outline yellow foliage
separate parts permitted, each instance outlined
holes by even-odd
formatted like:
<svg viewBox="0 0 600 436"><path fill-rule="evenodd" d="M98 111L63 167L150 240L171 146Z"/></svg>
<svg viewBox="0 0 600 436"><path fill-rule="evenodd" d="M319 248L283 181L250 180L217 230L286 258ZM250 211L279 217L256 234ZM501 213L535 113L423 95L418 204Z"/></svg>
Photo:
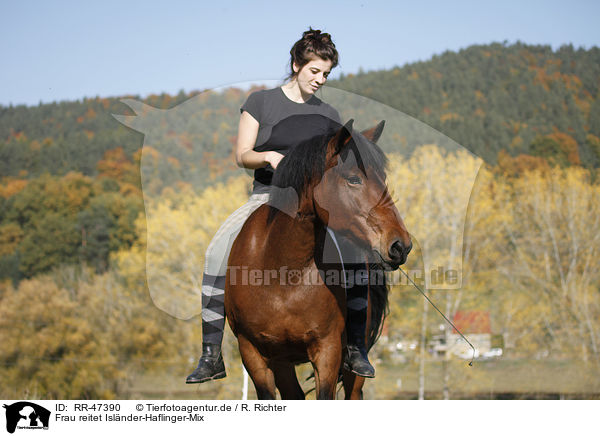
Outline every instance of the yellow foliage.
<svg viewBox="0 0 600 436"><path fill-rule="evenodd" d="M5 177L0 187L0 197L9 198L18 193L22 190L27 186L28 181L23 179L16 179Z"/></svg>
<svg viewBox="0 0 600 436"><path fill-rule="evenodd" d="M463 288L446 294L446 305L433 292L432 297L449 318L457 310L491 310L493 333L502 333L510 354L533 357L543 352L563 357L577 350L587 362L599 362L600 295L596 292L600 281L600 271L595 266L600 250L600 186L591 182L589 172L577 167L533 169L516 174L510 179L504 179L486 168L480 170L471 192L464 230L448 211L457 210L456 193L465 182L464 176L475 163L468 154L461 157L461 153L442 153L436 146L425 146L416 150L412 158L404 159L395 155L390 156L388 179L401 214L413 238L415 248L404 268L408 271L419 270L419 256L438 265L457 255L463 258ZM390 297L391 313L388 320L388 335L418 338L419 318L423 310L419 298L409 296L417 291L395 286ZM451 236L464 231L462 239L453 244ZM426 323L442 323L437 317L430 316Z"/></svg>
<svg viewBox="0 0 600 436"><path fill-rule="evenodd" d="M83 208L83 204L87 202L91 194L92 186L92 179L77 172L69 172L62 178L60 186L56 186L56 188L60 189L63 196L67 201L66 206L70 213L74 214Z"/></svg>
<svg viewBox="0 0 600 436"><path fill-rule="evenodd" d="M84 312L78 304L77 298L51 281L44 278L24 281L20 285L18 290L10 290L2 296L0 307L0 340L3 345L3 365L0 369L3 380L10 380L10 386L15 386L16 397L22 397L28 392L36 397L49 398L99 398L101 388L105 383L106 378L118 378L119 374L105 353L108 344L105 336L99 331L90 327L88 320L90 314ZM9 388L7 382L2 389Z"/></svg>
<svg viewBox="0 0 600 436"><path fill-rule="evenodd" d="M565 355L575 349L582 350L584 359L599 360L598 351L597 324L600 317L600 297L597 292L597 285L600 280L600 272L594 266L600 250L600 222L597 218L600 214L600 186L591 183L589 173L584 169L573 167L562 169L557 167L544 171L529 171L511 182L512 196L503 206L510 211L513 225L505 227L508 246L515 250L507 250L505 261L507 277L513 289L511 295L522 292L527 294L531 300L528 323L532 326L544 326L545 332L542 343L545 349ZM515 331L515 336L522 333Z"/></svg>
<svg viewBox="0 0 600 436"><path fill-rule="evenodd" d="M167 316L153 305L143 284L131 286L109 273L93 276L86 269L78 272L72 268L60 268L51 275L21 282L17 291L8 286L0 291L0 339L3 345L0 369L0 396L7 398L78 399L102 399L127 398L127 387L136 381L142 371L157 368L163 373L171 372L173 365L178 365L183 377L182 363L186 363L189 356L198 352L194 339L200 326L186 323Z"/></svg>
<svg viewBox="0 0 600 436"><path fill-rule="evenodd" d="M178 193L165 191L161 197L156 199L146 199L146 218L138 220L136 226L140 235L146 235L141 241L129 250L118 253L115 258L120 270L126 277L130 277L139 284L145 275L155 305L170 314L186 319L200 312L201 294L201 282L204 265L204 253L210 241L218 228L229 215L246 201L248 196L248 177L241 176L224 183L208 188L198 196L189 190Z"/></svg>
<svg viewBox="0 0 600 436"><path fill-rule="evenodd" d="M445 113L440 116L440 121L444 122L449 121L457 120L461 120L462 118L463 117L456 113Z"/></svg>

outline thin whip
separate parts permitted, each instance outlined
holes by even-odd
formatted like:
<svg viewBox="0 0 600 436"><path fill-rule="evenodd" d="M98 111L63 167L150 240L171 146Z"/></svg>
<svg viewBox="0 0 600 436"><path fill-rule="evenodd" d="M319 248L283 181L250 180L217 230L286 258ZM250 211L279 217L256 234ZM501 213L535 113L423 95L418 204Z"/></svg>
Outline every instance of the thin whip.
<svg viewBox="0 0 600 436"><path fill-rule="evenodd" d="M427 300L440 314L460 335L468 344L473 350L473 356L471 360L468 365L471 366L473 365L473 361L475 358L475 354L476 352L474 347L467 339L447 317L442 313L419 286L400 268L399 269L407 278L419 291Z"/></svg>

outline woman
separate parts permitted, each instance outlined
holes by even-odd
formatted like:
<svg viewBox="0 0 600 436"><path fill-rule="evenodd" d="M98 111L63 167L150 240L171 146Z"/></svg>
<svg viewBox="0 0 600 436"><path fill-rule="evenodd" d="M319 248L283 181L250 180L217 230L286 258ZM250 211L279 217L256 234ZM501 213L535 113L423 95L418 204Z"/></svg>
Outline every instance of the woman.
<svg viewBox="0 0 600 436"><path fill-rule="evenodd" d="M253 190L248 202L229 217L219 229L207 249L205 269L202 285L203 350L198 366L186 379L186 383L200 383L226 376L221 350L225 321L224 296L226 265L230 248L247 217L261 205L267 202L273 173L284 156L293 146L316 135L325 133L330 126L326 120L340 121L339 113L333 108L313 95L325 83L330 72L338 63L338 54L329 34L310 29L295 43L290 52L291 56L289 81L281 87L252 93L242 107L235 153L238 166L255 170ZM364 343L367 303L367 285L354 285L348 292L348 354L344 367L362 376L374 377L374 370L368 361Z"/></svg>

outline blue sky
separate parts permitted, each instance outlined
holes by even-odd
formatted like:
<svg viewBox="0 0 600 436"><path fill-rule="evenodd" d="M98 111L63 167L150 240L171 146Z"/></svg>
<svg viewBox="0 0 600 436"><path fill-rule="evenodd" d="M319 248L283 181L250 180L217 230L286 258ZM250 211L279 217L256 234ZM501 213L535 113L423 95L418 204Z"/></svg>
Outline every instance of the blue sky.
<svg viewBox="0 0 600 436"><path fill-rule="evenodd" d="M2 61L0 72L0 105L21 104L36 105L45 102L136 94L142 96L152 93L200 90L242 82L283 79L291 46L309 26L330 31L340 52L340 65L332 75L389 68L429 58L446 50L455 51L473 44L519 40L531 44L548 44L555 48L568 43L586 48L600 44L600 32L597 20L600 15L600 1L528 1L476 2L332 1L252 2L216 1L210 2L148 1L119 2L110 0L99 2L4 0L0 4L0 50Z"/></svg>

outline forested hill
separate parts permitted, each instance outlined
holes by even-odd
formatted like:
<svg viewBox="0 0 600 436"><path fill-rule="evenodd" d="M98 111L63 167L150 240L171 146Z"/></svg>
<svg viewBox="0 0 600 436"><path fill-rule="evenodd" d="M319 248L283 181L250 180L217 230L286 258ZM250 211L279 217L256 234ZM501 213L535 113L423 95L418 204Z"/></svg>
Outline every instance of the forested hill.
<svg viewBox="0 0 600 436"><path fill-rule="evenodd" d="M586 50L566 45L554 51L548 46L536 46L517 43L513 45L495 44L475 45L457 52L446 52L425 62L419 62L385 71L378 71L349 75L330 85L366 96L402 111L426 123L447 135L491 163L495 163L501 149L511 155L528 154L546 156L553 155L559 163L579 163L588 167L600 166L600 103L599 99L600 73L600 49L596 47Z"/></svg>
<svg viewBox="0 0 600 436"><path fill-rule="evenodd" d="M446 52L429 60L387 70L348 75L328 84L384 103L430 125L494 165L501 150L512 156L523 154L550 156L559 164L580 164L587 167L600 167L600 103L598 99L600 79L600 50L596 47L587 50L564 46L554 52L549 46L534 46L522 44L506 45L497 43L470 47L457 52ZM80 101L44 104L34 107L0 107L0 177L35 177L46 172L58 175L74 170L90 176L98 175L97 164L108 150L122 147L130 160L142 144L142 135L118 124L111 114L134 114L117 98L93 98ZM212 109L198 115L191 134L185 139L190 145L186 153L176 156L178 160L212 162L212 180L220 173L216 162L229 157L238 124L223 121L224 115L234 120L246 94L236 89L203 93ZM176 96L161 94L146 98L145 103L158 108L171 108L198 94L181 92Z"/></svg>

